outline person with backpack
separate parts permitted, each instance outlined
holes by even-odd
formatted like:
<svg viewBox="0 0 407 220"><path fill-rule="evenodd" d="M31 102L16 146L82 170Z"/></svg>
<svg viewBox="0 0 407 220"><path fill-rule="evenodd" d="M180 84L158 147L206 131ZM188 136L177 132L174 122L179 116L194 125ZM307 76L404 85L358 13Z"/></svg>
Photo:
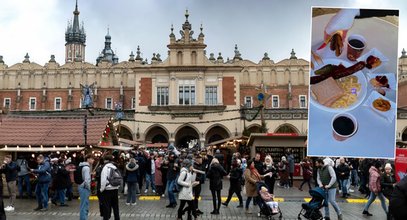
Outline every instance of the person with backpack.
<svg viewBox="0 0 407 220"><path fill-rule="evenodd" d="M54 189L56 190L55 195L52 201L53 204L57 205L57 200L60 202L60 206L68 206L65 202L65 198L66 190L68 187L70 183L69 171L67 171L64 164L64 161L61 157L58 161L56 173L54 183Z"/></svg>
<svg viewBox="0 0 407 220"><path fill-rule="evenodd" d="M89 154L85 156L85 161L80 163L78 167L74 172L74 179L76 184L78 184L78 189L80 197L80 220L84 220L88 219L89 205L89 197L91 193L91 167L94 161L92 154Z"/></svg>
<svg viewBox="0 0 407 220"><path fill-rule="evenodd" d="M137 180L138 170L139 166L134 158L131 158L127 164L126 163L127 182L128 189L127 196L126 205L136 205L136 192Z"/></svg>
<svg viewBox="0 0 407 220"><path fill-rule="evenodd" d="M17 175L18 175L17 180L19 194L19 198L23 198L23 184L25 184L26 188L26 192L28 197L31 198L32 196L31 186L30 179L29 171L30 169L27 161L23 156L19 156L19 157L16 162L17 164L20 168L20 170Z"/></svg>
<svg viewBox="0 0 407 220"><path fill-rule="evenodd" d="M193 166L192 162L188 159L184 159L182 163L182 167L176 184L178 184L180 191L178 195L179 196L180 204L179 208L177 212L178 214L177 219L181 220L184 213L187 212L188 214L188 220L192 219L193 215L195 220L197 217L197 215L195 207L193 203L193 192L192 190L194 186L199 184L199 182L195 180L195 175L193 172ZM186 204L188 204L188 206L185 210L184 208Z"/></svg>
<svg viewBox="0 0 407 220"><path fill-rule="evenodd" d="M101 173L101 186L100 190L102 195L104 211L103 215L103 219L106 220L110 219L112 208L113 210L115 220L120 220L119 206L118 195L118 190L122 183L122 177L119 170L117 168L113 163L113 155L105 155L104 158L105 165L104 166Z"/></svg>
<svg viewBox="0 0 407 220"><path fill-rule="evenodd" d="M8 211L13 211L15 210L14 205L16 198L16 184L17 174L20 169L18 165L14 162L12 160L12 156L10 155L6 155L3 162L0 172L5 174L8 192L10 197L10 205L3 210Z"/></svg>
<svg viewBox="0 0 407 220"><path fill-rule="evenodd" d="M35 211L47 211L48 209L48 193L49 185L51 181L51 166L48 157L45 157L41 154L37 156L38 169L31 169L31 172L37 175L37 179L38 181L37 183L35 193L36 191L36 197L38 205L34 210Z"/></svg>

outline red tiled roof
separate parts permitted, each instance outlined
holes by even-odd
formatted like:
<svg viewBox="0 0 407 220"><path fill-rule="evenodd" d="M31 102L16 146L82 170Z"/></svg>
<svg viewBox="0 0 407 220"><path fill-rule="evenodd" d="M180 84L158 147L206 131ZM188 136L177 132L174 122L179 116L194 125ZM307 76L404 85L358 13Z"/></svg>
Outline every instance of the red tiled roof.
<svg viewBox="0 0 407 220"><path fill-rule="evenodd" d="M0 146L8 145L9 146L29 146L27 145L36 146L44 145L42 146L69 146L84 145L84 137L83 133L84 125L84 117L68 117L32 116L9 116L7 117L3 117L0 123ZM93 116L88 116L87 121L87 144L96 146L99 142L107 124L110 121L108 117Z"/></svg>

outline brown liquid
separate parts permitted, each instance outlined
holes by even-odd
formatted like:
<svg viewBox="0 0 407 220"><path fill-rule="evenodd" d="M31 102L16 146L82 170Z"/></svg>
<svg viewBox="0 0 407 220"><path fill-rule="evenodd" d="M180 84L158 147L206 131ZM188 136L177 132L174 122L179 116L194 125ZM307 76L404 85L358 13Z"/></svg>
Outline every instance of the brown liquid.
<svg viewBox="0 0 407 220"><path fill-rule="evenodd" d="M347 136L353 133L355 129L355 126L353 120L345 116L340 116L333 121L333 129L339 134L345 136Z"/></svg>
<svg viewBox="0 0 407 220"><path fill-rule="evenodd" d="M361 41L357 39L353 39L349 41L349 43L352 47L357 48L362 48L364 47L364 43Z"/></svg>

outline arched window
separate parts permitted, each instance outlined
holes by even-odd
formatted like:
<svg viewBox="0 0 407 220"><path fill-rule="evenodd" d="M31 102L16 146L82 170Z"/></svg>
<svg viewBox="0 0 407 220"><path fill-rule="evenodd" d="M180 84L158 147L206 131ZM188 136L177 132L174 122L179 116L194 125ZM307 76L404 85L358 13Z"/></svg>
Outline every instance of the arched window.
<svg viewBox="0 0 407 220"><path fill-rule="evenodd" d="M192 51L191 56L191 63L192 65L196 65L197 63L197 55L196 51Z"/></svg>
<svg viewBox="0 0 407 220"><path fill-rule="evenodd" d="M177 65L182 65L183 63L183 54L180 50L177 54Z"/></svg>

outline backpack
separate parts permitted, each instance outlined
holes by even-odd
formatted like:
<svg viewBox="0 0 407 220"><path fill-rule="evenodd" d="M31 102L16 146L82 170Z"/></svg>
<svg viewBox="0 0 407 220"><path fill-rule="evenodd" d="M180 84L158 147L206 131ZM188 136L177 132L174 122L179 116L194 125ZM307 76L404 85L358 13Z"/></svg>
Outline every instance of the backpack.
<svg viewBox="0 0 407 220"><path fill-rule="evenodd" d="M178 180L180 176L180 174L176 179L176 184L175 182L173 191L176 192L180 192L182 190L183 186L180 184L178 184ZM182 180L184 181L186 180L188 173L184 176L186 177Z"/></svg>
<svg viewBox="0 0 407 220"><path fill-rule="evenodd" d="M110 171L109 176L107 178L108 183L113 187L121 186L122 182L123 182L123 178L120 172L117 168L113 168L109 167Z"/></svg>
<svg viewBox="0 0 407 220"><path fill-rule="evenodd" d="M84 181L83 177L82 176L82 171L83 167L88 166L86 167L90 167L87 165L83 165L85 166L78 166L76 170L74 172L74 182L79 185L83 183Z"/></svg>

